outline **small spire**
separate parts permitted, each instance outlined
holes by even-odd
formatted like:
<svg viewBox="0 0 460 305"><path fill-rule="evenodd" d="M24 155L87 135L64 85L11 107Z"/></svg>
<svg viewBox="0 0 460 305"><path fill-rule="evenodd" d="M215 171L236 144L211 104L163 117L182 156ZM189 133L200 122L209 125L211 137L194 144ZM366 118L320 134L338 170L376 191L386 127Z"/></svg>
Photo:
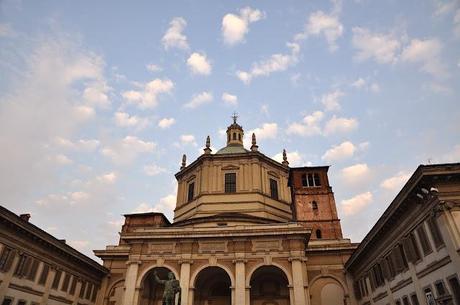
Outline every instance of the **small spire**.
<svg viewBox="0 0 460 305"><path fill-rule="evenodd" d="M186 155L184 154L183 153L181 166L180 168L181 170L185 168L186 166Z"/></svg>
<svg viewBox="0 0 460 305"><path fill-rule="evenodd" d="M258 145L256 143L256 137L255 133L252 133L252 142L251 151L256 152L254 151L258 151Z"/></svg>
<svg viewBox="0 0 460 305"><path fill-rule="evenodd" d="M210 154L212 151L210 147L210 136L208 135L206 139L206 145L204 149L204 153L206 154Z"/></svg>
<svg viewBox="0 0 460 305"><path fill-rule="evenodd" d="M287 159L287 154L285 149L283 149L283 159L282 164L286 166L290 165L289 164L288 160Z"/></svg>

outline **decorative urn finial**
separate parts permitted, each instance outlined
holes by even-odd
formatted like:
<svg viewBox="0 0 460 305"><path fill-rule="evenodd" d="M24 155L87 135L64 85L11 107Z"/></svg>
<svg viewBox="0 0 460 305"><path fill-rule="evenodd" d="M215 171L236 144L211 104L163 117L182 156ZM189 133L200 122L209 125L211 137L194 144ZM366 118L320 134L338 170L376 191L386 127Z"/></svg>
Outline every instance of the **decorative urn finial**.
<svg viewBox="0 0 460 305"><path fill-rule="evenodd" d="M206 154L210 154L212 151L210 147L210 136L208 135L206 139L206 145L204 149L204 153Z"/></svg>
<svg viewBox="0 0 460 305"><path fill-rule="evenodd" d="M288 160L287 159L287 154L285 149L283 149L283 159L282 163L284 166L288 166L289 164Z"/></svg>
<svg viewBox="0 0 460 305"><path fill-rule="evenodd" d="M183 153L181 166L180 168L181 170L185 168L186 166L186 155L184 154Z"/></svg>
<svg viewBox="0 0 460 305"><path fill-rule="evenodd" d="M254 152L258 151L258 146L256 142L256 137L255 133L252 133L252 142L251 151Z"/></svg>

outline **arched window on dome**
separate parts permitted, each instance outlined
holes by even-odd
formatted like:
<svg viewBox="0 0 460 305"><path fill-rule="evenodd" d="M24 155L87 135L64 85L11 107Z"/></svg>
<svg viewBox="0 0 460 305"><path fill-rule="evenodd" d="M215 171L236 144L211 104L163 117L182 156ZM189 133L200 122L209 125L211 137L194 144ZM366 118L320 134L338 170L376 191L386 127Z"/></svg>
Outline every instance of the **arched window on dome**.
<svg viewBox="0 0 460 305"><path fill-rule="evenodd" d="M317 239L321 239L322 237L322 233L320 229L317 229L316 232L316 237Z"/></svg>
<svg viewBox="0 0 460 305"><path fill-rule="evenodd" d="M241 134L238 134L238 140L241 141Z"/></svg>
<svg viewBox="0 0 460 305"><path fill-rule="evenodd" d="M233 133L233 140L236 140L236 133Z"/></svg>

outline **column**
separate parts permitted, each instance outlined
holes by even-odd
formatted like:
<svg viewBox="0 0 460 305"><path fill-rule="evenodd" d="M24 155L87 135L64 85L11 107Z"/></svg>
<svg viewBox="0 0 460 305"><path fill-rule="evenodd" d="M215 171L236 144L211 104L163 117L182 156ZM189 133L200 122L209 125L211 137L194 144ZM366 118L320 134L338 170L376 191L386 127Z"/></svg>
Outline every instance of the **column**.
<svg viewBox="0 0 460 305"><path fill-rule="evenodd" d="M291 304L300 305L306 305L305 297L303 273L302 258L300 257L295 257L289 259L291 262L292 272L293 288L294 300L291 300Z"/></svg>
<svg viewBox="0 0 460 305"><path fill-rule="evenodd" d="M237 259L232 261L235 265L235 295L234 293L235 299L233 303L232 301L233 304L242 305L246 305L246 294L245 267L245 263L248 261L244 259Z"/></svg>
<svg viewBox="0 0 460 305"><path fill-rule="evenodd" d="M74 295L73 296L72 305L77 305L78 303L80 291L82 287L82 281L84 281L80 278L75 276L75 279L73 280L77 281L76 283Z"/></svg>
<svg viewBox="0 0 460 305"><path fill-rule="evenodd" d="M0 284L0 300L3 300L5 296L9 286L12 277L20 258L17 252L18 251L13 250L14 256L14 258L9 270L4 275L3 281ZM11 252L10 255L12 255Z"/></svg>
<svg viewBox="0 0 460 305"><path fill-rule="evenodd" d="M104 277L101 283L99 291L96 299L95 304L100 305L106 305L105 303L108 285L109 280L111 277L110 272L108 275Z"/></svg>
<svg viewBox="0 0 460 305"><path fill-rule="evenodd" d="M189 260L180 260L179 263L181 267L180 272L180 276L181 298L181 304L179 305L188 305L189 303L190 287L190 268L193 261Z"/></svg>
<svg viewBox="0 0 460 305"><path fill-rule="evenodd" d="M133 303L135 294L135 290L138 272L138 269L141 262L139 261L129 261L125 264L127 264L127 269L125 279L125 292L122 305L134 305Z"/></svg>

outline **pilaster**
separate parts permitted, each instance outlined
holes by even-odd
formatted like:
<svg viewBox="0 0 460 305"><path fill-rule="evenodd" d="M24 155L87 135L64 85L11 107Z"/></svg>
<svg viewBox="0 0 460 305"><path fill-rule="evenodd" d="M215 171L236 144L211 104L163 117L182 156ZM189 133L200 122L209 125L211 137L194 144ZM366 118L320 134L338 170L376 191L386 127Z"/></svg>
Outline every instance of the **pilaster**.
<svg viewBox="0 0 460 305"><path fill-rule="evenodd" d="M135 290L138 272L139 264L140 266L141 262L136 260L131 260L126 263L127 265L127 269L125 279L125 289L123 301L122 305L132 305L134 300L135 294Z"/></svg>

